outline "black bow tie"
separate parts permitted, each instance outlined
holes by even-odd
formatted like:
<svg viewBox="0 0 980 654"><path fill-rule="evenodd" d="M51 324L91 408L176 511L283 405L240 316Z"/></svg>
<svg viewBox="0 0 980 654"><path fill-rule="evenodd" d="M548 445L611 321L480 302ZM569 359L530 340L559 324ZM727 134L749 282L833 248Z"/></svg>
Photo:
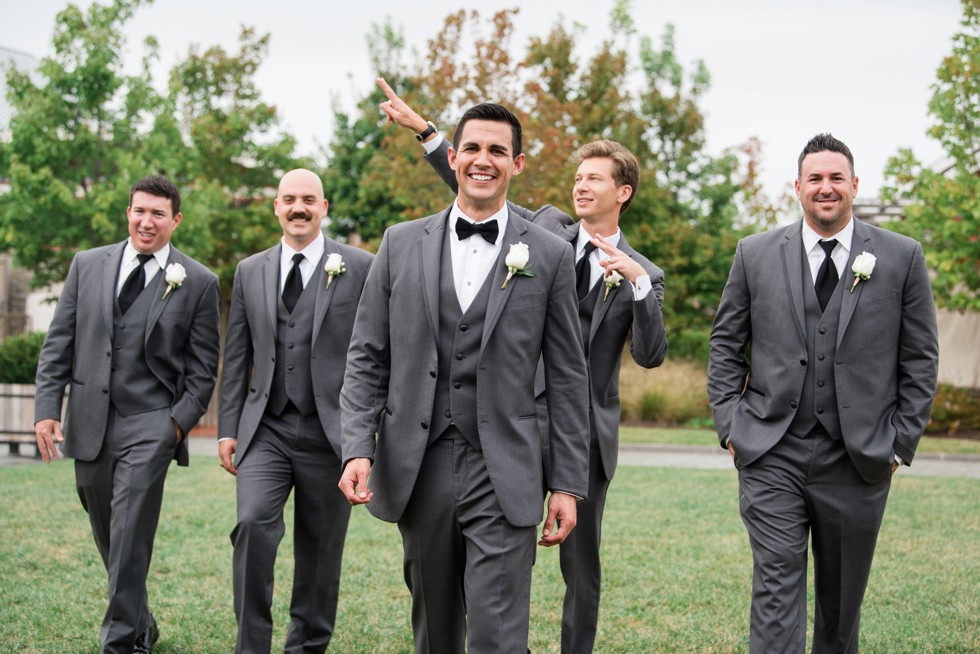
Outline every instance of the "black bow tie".
<svg viewBox="0 0 980 654"><path fill-rule="evenodd" d="M484 240L492 245L496 242L499 231L498 221L494 220L478 223L472 223L461 218L457 218L455 229L459 240L467 240L470 236L477 235L481 236Z"/></svg>

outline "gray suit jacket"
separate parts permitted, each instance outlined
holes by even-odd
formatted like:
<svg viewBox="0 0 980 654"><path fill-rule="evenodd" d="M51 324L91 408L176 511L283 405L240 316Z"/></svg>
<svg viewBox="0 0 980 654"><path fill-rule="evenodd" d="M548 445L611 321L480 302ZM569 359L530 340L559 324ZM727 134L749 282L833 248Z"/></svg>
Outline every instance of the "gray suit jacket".
<svg viewBox="0 0 980 654"><path fill-rule="evenodd" d="M588 362L591 401L603 471L607 479L613 478L618 459L618 435L621 413L619 389L619 374L623 347L629 338L631 355L638 365L649 368L661 365L667 353L667 337L662 314L664 295L664 272L630 246L623 235L617 248L639 263L650 276L652 289L642 301L634 301L627 283L610 291L607 300L603 302L604 288L594 307L589 335ZM550 204L533 211L509 202L512 211L574 245L579 232L579 224L571 216ZM424 158L455 193L457 186L454 171L449 167L447 155L448 141L443 139L442 145ZM544 375L539 375L535 391L540 395L545 391Z"/></svg>
<svg viewBox="0 0 980 654"><path fill-rule="evenodd" d="M262 417L269 397L275 363L281 246L277 245L241 261L236 271L224 350L220 400L218 438L238 438L235 461L236 465L245 454ZM325 240L324 259L331 253L341 253L347 271L335 278L328 290L325 284L319 284L316 293L311 366L317 411L324 432L339 457L341 453L339 396L344 374L344 366L358 302L373 256L366 251L338 243L329 238Z"/></svg>
<svg viewBox="0 0 980 654"><path fill-rule="evenodd" d="M553 465L550 488L585 497L587 493L588 450L587 379L577 315L571 248L560 240L511 212L493 277L480 353L477 406L479 438L495 495L507 520L516 527L529 527L541 522L544 496L541 437L536 418L534 380L539 358L543 355L549 402L563 408L551 415L550 443ZM374 459L370 484L375 494L368 510L385 521L399 520L412 493L427 445L437 379L437 349L440 277L451 272L451 263L441 258L449 210L431 216L393 226L386 231L358 309L341 398L344 461L361 457ZM529 245L531 277L516 276L501 290L507 271L504 261L510 245L520 241Z"/></svg>
<svg viewBox="0 0 980 654"><path fill-rule="evenodd" d="M856 221L848 266L842 276L848 285L841 307L834 369L842 434L849 455L861 475L871 483L888 475L895 453L910 464L929 416L936 385L938 352L935 308L921 244L909 238ZM747 238L739 242L711 335L708 389L719 439L730 438L741 466L753 462L782 438L794 416L803 389L806 355L804 305L803 268L801 222ZM876 264L870 278L849 292L854 277L850 268L856 256L865 251L876 255Z"/></svg>
<svg viewBox="0 0 980 654"><path fill-rule="evenodd" d="M109 414L111 357L116 282L125 242L80 252L74 257L39 359L36 383L35 419L61 419L64 391L70 382L70 395L64 431L65 439L63 450L66 455L84 461L94 460L101 449ZM215 274L171 245L168 263L182 263L188 275L182 285L153 303L147 322L145 341L146 363L153 373L175 396L170 414L187 435L207 409L215 383L219 352L218 280ZM174 455L180 465L189 463L186 437Z"/></svg>

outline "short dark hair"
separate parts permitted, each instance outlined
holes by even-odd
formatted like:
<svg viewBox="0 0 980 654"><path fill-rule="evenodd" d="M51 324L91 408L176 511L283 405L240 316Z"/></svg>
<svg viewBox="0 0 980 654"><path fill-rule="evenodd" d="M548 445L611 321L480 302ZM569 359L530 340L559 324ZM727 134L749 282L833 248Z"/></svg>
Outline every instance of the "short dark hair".
<svg viewBox="0 0 980 654"><path fill-rule="evenodd" d="M176 185L169 179L160 175L151 175L141 179L132 186L130 194L129 202L131 206L133 197L136 192L143 192L155 196L168 199L171 201L173 217L180 213L181 200L180 193Z"/></svg>
<svg viewBox="0 0 980 654"><path fill-rule="evenodd" d="M854 160L851 152L847 145L829 133L821 133L810 139L799 156L798 163L798 179L802 172L802 164L804 159L807 155L825 151L829 151L842 154L847 158L852 178L854 177Z"/></svg>
<svg viewBox="0 0 980 654"><path fill-rule="evenodd" d="M620 206L620 215L626 212L636 195L639 183L639 164L635 156L624 146L616 141L606 140L596 140L580 147L575 155L579 161L594 158L609 158L613 164L613 181L618 186L630 185L632 191L630 197Z"/></svg>
<svg viewBox="0 0 980 654"><path fill-rule="evenodd" d="M471 120L480 120L510 124L512 131L512 143L513 157L515 158L522 153L522 129L518 118L509 110L501 105L492 103L482 103L472 107L464 113L457 124L453 139L453 148L458 151L460 140L465 123Z"/></svg>

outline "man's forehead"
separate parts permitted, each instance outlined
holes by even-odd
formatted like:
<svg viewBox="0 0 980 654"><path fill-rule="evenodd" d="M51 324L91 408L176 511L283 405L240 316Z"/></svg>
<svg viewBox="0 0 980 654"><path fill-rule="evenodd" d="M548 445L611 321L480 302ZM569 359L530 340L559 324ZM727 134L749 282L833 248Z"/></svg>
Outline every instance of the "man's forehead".
<svg viewBox="0 0 980 654"><path fill-rule="evenodd" d="M801 172L804 174L813 173L844 172L850 175L850 165L846 156L841 153L830 151L821 151L806 155L802 161Z"/></svg>
<svg viewBox="0 0 980 654"><path fill-rule="evenodd" d="M468 121L464 124L460 140L461 143L498 143L509 148L512 140L512 129L510 125L503 122L474 119Z"/></svg>

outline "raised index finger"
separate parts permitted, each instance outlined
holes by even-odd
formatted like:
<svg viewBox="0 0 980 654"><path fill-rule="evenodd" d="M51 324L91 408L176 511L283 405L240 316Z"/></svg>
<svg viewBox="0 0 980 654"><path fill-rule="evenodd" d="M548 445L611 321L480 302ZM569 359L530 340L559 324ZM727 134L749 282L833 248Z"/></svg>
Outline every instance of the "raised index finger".
<svg viewBox="0 0 980 654"><path fill-rule="evenodd" d="M385 94L389 100L394 101L398 99L398 97L383 77L378 77L376 81L378 85L382 90Z"/></svg>

